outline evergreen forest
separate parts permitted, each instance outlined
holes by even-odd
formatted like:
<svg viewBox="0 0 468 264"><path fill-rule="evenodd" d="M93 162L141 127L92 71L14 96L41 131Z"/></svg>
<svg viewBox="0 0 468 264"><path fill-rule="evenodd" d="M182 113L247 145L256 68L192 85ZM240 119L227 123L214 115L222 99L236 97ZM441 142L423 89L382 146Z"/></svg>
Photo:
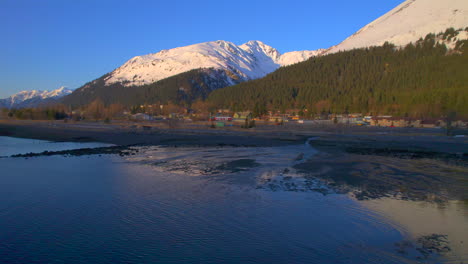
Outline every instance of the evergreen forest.
<svg viewBox="0 0 468 264"><path fill-rule="evenodd" d="M313 116L323 112L338 113L359 113L376 115L380 114L421 118L441 117L449 114L468 119L468 41L456 41L456 37L461 30L448 29L445 33L429 34L423 39L402 48L386 43L382 46L353 50L312 58L307 61L279 69L263 78L213 91L208 98L208 102L218 108L228 108L234 111L251 109L259 116L269 110L284 112L291 109L296 109L305 115ZM451 42L456 46L452 49L448 50L443 42Z"/></svg>

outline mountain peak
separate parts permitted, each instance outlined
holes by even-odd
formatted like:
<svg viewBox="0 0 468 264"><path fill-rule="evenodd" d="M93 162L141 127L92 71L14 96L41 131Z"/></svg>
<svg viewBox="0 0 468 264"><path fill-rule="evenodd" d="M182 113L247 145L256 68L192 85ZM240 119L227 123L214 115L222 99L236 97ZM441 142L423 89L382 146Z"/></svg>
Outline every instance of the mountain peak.
<svg viewBox="0 0 468 264"><path fill-rule="evenodd" d="M282 66L281 54L275 49L258 40L253 40L238 46L231 42L222 40L207 42L161 51L156 53L139 56L134 57L108 75L105 80L106 86L115 83L120 83L126 86L138 86L153 83L162 79L195 69L202 68L209 68L225 70L230 73L229 75L238 80L248 80L262 77ZM307 59L314 54L305 52L300 56L296 56L294 61L297 62Z"/></svg>
<svg viewBox="0 0 468 264"><path fill-rule="evenodd" d="M261 41L257 40L251 40L247 42L241 45L241 46L245 45L246 46L266 46L270 47L271 46L267 45Z"/></svg>
<svg viewBox="0 0 468 264"><path fill-rule="evenodd" d="M447 0L443 1L437 0L407 0L377 19L362 28L339 44L330 48L326 53L331 53L358 48L383 45L386 42L399 46L414 42L430 33L437 33L442 32L451 27L456 29L468 27L468 1L464 0Z"/></svg>

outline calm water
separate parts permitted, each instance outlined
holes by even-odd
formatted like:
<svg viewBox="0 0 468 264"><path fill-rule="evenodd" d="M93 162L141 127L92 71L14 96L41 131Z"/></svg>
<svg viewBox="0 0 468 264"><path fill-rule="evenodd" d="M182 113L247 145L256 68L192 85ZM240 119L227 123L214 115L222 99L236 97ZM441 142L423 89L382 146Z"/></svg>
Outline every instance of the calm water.
<svg viewBox="0 0 468 264"><path fill-rule="evenodd" d="M0 136L0 157L4 156L8 156L16 154L23 154L32 152L35 153L39 153L45 151L57 151L74 149L83 148L92 148L99 147L110 146L110 144L98 143L84 143L62 142L52 142L41 140L25 139L21 138L5 137Z"/></svg>
<svg viewBox="0 0 468 264"><path fill-rule="evenodd" d="M410 249L404 254L397 252L395 243L414 240L420 235L445 232L437 226L452 225L444 228L452 232L467 226L467 208L457 204L438 208L402 201L384 200L359 202L344 195L324 195L304 189L305 181L300 176L284 178L281 172L315 152L304 145L278 148L163 148L153 147L141 148L138 155L129 157L105 156L14 158L0 158L0 262L5 263L417 263L421 261L431 263L466 260L467 254L466 247L460 245L443 258L432 257L422 260ZM17 139L0 138L0 156L15 154L11 142ZM23 142L18 152L37 152L37 141ZM433 227L420 228L415 223L432 218ZM48 150L56 144L43 142L39 144ZM466 239L466 229L453 240ZM413 216L414 208L422 208Z"/></svg>

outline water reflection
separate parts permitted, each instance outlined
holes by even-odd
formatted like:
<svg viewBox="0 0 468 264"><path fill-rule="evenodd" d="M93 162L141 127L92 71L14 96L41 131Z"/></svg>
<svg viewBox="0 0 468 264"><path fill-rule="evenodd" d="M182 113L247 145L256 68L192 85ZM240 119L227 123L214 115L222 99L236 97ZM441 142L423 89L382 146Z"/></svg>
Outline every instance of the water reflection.
<svg viewBox="0 0 468 264"><path fill-rule="evenodd" d="M354 201L343 195L325 196L317 193L276 192L254 189L255 185L218 180L206 176L195 177L188 175L155 170L153 166L131 163L119 157L101 157L97 156L69 157L53 156L30 159L16 158L0 159L0 166L3 172L0 181L0 261L6 263L52 262L57 261L72 263L107 263L112 262L143 263L199 262L204 263L322 263L331 261L337 263L405 263L402 257L393 251L393 243L404 239L399 232ZM246 176L249 172L229 175L242 175Z"/></svg>
<svg viewBox="0 0 468 264"><path fill-rule="evenodd" d="M134 156L37 157L33 159L9 158L0 159L1 176L0 185L0 262L45 262L106 263L110 262L147 263L195 262L206 263L389 263L435 263L449 261L466 261L466 237L467 209L461 203L449 202L444 205L388 199L358 201L345 195L318 191L320 182L311 183L310 175L298 174L293 167L315 154L315 150L305 145L274 148L176 148L144 147ZM417 248L423 244L431 246L446 235L451 251L442 252L446 259L423 255Z"/></svg>
<svg viewBox="0 0 468 264"><path fill-rule="evenodd" d="M0 157L5 156L9 156L17 154L36 153L40 153L44 151L56 151L76 149L85 148L95 148L100 147L111 146L111 144L107 144L94 142L79 143L71 142L55 142L40 140L17 138L0 136Z"/></svg>
<svg viewBox="0 0 468 264"><path fill-rule="evenodd" d="M465 202L459 201L450 201L442 203L433 203L421 201L408 201L386 198L381 199L362 201L361 203L372 210L379 213L396 224L398 229L401 229L413 241L411 245L401 248L403 254L411 254L412 249L418 251L417 257L424 259L426 253L439 253L444 256L445 260L454 263L463 263L468 261L468 208Z"/></svg>
<svg viewBox="0 0 468 264"><path fill-rule="evenodd" d="M142 166L138 163L126 163L125 177L120 178L121 208L126 208L127 212L121 212L128 223L140 223L148 229L152 229L151 233L154 237L144 238L156 246L155 253L159 253L159 248L163 248L165 253L164 258L173 259L179 254L178 250L184 251L190 249L191 257L211 262L279 263L324 263L328 261L339 263L408 263L412 262L395 253L393 243L404 238L385 221L353 200L343 195L324 196L314 192L301 193L295 192L274 192L256 189L242 182L222 181L218 178L201 176L195 177L176 172L161 171L151 165L146 164ZM229 174L233 178L242 174ZM143 235L137 230L136 236ZM151 240L158 237L156 241Z"/></svg>

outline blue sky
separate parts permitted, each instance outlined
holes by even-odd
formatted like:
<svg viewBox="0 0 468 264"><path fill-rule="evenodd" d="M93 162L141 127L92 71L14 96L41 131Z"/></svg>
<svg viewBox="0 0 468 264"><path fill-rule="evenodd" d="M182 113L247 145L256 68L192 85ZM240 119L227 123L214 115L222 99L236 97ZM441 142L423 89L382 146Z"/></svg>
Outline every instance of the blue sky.
<svg viewBox="0 0 468 264"><path fill-rule="evenodd" d="M0 0L0 98L6 97L19 91L36 89L45 90L55 89L63 85L72 88L76 88L111 71L132 57L171 48L209 41L224 40L240 44L250 40L259 40L277 49L282 53L295 50L312 50L337 44L362 27L400 4L404 0L386 0L382 1L368 0L334 0L322 1L300 0L277 1L249 0L232 1L214 0L180 1L136 0Z"/></svg>

